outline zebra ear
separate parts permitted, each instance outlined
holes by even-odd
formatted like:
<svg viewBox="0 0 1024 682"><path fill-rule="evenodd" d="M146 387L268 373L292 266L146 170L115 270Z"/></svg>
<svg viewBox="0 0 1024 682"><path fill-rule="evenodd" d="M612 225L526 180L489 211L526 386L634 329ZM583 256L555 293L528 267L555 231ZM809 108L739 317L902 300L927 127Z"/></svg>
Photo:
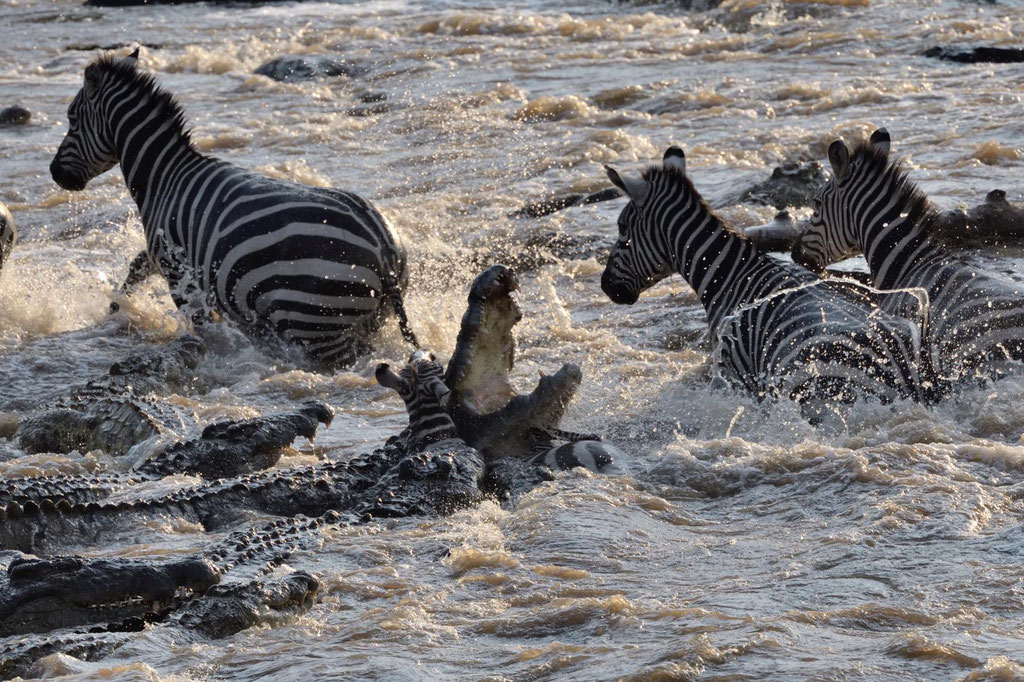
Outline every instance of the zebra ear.
<svg viewBox="0 0 1024 682"><path fill-rule="evenodd" d="M375 370L375 378L380 385L393 389L401 395L405 395L404 380L386 363L380 363Z"/></svg>
<svg viewBox="0 0 1024 682"><path fill-rule="evenodd" d="M646 199L649 189L648 183L644 179L623 178L613 169L609 166L605 166L606 173L613 184L621 190L633 201L639 205Z"/></svg>
<svg viewBox="0 0 1024 682"><path fill-rule="evenodd" d="M881 128L872 133L869 142L869 144L872 149L880 152L886 156L888 156L891 145L891 139L888 132L885 128Z"/></svg>
<svg viewBox="0 0 1024 682"><path fill-rule="evenodd" d="M140 52L140 48L138 45L131 54L127 56L127 59L134 61L138 60Z"/></svg>
<svg viewBox="0 0 1024 682"><path fill-rule="evenodd" d="M849 150L841 140L836 140L830 146L828 150L828 158L832 166L833 172L836 179L842 179L846 174L850 156Z"/></svg>
<svg viewBox="0 0 1024 682"><path fill-rule="evenodd" d="M672 146L666 150L663 159L663 163L666 168L673 168L684 174L686 173L686 163L684 151L680 147Z"/></svg>

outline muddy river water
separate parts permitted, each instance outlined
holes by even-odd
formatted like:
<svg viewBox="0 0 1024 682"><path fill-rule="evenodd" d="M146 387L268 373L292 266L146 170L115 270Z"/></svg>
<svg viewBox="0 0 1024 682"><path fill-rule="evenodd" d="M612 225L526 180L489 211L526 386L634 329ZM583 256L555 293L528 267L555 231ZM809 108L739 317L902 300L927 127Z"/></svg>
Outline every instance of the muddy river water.
<svg viewBox="0 0 1024 682"><path fill-rule="evenodd" d="M504 680L847 679L998 680L1024 678L1024 374L963 391L939 406L859 404L840 429L816 430L791 403L766 408L734 393L708 389L704 313L690 287L674 276L627 308L613 305L598 284L622 200L572 207L541 218L509 218L518 207L548 195L592 192L608 187L601 164L633 171L658 160L670 143L684 147L694 184L723 215L743 226L768 221L775 209L736 203L736 194L787 160L822 161L833 138L857 139L884 125L914 178L942 210L976 203L994 187L1018 202L1024 189L1024 71L1019 64L958 64L920 56L934 45L1019 47L1024 31L1024 4L1016 0L811 0L800 2L669 3L431 0L98 8L67 0L9 0L0 5L0 107L18 103L33 112L31 124L0 128L0 196L17 220L21 241L0 275L0 411L6 424L66 385L87 381L133 350L164 343L186 328L158 277L128 300L115 293L132 257L145 245L141 225L118 168L73 195L54 185L46 168L67 127L65 109L81 84L84 66L105 48L141 47L140 64L178 97L201 150L277 177L356 191L379 205L408 246L411 276L406 306L421 341L444 359L452 352L469 282L488 263L520 264L524 312L514 382L524 390L568 360L581 365L585 380L564 425L604 434L629 455L622 477L565 471L506 507L492 501L447 517L386 521L326 532L321 543L280 569L316 572L324 586L319 604L291 625L245 631L221 642L182 642L168 628L153 628L98 663L54 655L37 664L33 673L74 679L416 679ZM376 362L403 360L409 349L392 323L377 339L375 352L347 371L315 373L259 351L229 327L210 332L197 386L167 399L191 415L176 428L185 437L218 418L256 416L314 397L333 404L339 416L312 444L300 439L278 466L346 458L377 446L407 423L402 402L372 379ZM169 520L124 530L102 545L66 548L87 555L167 557L211 541L200 527ZM98 452L24 456L14 441L0 438L0 476L116 469L125 464ZM282 54L331 56L360 66L355 76L282 83L252 72ZM994 269L1024 277L1024 250L983 255Z"/></svg>

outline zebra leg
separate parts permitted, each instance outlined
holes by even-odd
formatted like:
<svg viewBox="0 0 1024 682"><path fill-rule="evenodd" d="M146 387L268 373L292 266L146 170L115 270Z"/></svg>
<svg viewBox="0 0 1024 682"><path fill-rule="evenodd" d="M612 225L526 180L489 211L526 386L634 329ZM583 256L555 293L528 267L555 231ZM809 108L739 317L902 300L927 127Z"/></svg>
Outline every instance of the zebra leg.
<svg viewBox="0 0 1024 682"><path fill-rule="evenodd" d="M148 252L143 250L134 257L129 266L129 270L124 280L119 289L120 294L126 296L131 295L139 285L157 272L157 270L149 257ZM111 301L108 311L112 314L118 312L119 304L115 301Z"/></svg>

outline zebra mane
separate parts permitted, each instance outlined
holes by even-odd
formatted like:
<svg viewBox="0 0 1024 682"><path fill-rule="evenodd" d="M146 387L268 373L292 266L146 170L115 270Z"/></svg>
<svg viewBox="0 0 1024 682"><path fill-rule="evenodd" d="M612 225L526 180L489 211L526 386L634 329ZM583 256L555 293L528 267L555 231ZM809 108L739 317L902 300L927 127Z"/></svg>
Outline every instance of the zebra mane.
<svg viewBox="0 0 1024 682"><path fill-rule="evenodd" d="M175 130L180 133L187 144L192 147L191 130L187 128L184 111L173 95L160 88L153 73L141 71L137 68L135 60L123 59L113 54L106 54L97 59L93 64L105 72L112 73L116 78L129 81L134 86L136 90L145 92L170 120Z"/></svg>
<svg viewBox="0 0 1024 682"><path fill-rule="evenodd" d="M928 230L939 213L931 204L927 196L911 179L899 160L891 160L886 151L871 146L869 140L859 144L851 153L851 164L861 159L865 170L872 174L877 174L883 177L886 185L894 188L900 198L909 206L908 217L914 224Z"/></svg>
<svg viewBox="0 0 1024 682"><path fill-rule="evenodd" d="M656 182L658 178L663 177L669 178L683 184L687 191L693 196L708 215L726 232L739 239L750 241L740 229L721 219L711 208L694 186L687 174L675 168L654 164L646 168L642 173L642 178L648 182Z"/></svg>

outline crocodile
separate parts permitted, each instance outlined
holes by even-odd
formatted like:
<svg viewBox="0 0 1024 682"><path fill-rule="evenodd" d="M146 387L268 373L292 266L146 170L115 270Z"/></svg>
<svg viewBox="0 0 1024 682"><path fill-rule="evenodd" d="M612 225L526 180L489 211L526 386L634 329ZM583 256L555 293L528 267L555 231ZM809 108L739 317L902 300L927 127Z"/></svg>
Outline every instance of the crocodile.
<svg viewBox="0 0 1024 682"><path fill-rule="evenodd" d="M67 393L49 401L49 405L21 422L16 433L19 447L29 453L42 452L66 453L76 449L82 451L100 449L115 455L123 454L138 443L159 434L164 423L172 420L172 415L161 414L162 407L143 397L148 394L181 388L192 379L192 372L205 354L205 343L195 335L185 334L162 346L145 349L113 364L106 375L70 389Z"/></svg>
<svg viewBox="0 0 1024 682"><path fill-rule="evenodd" d="M81 557L68 556L48 558L15 558L7 567L6 580L0 587L0 638L101 622L110 623L160 610L161 605L190 593L204 592L220 581L220 572L211 561L200 557L190 557L162 563L133 559L88 559Z"/></svg>
<svg viewBox="0 0 1024 682"><path fill-rule="evenodd" d="M202 598L228 574L236 582L255 580L270 573L297 550L318 539L323 526L357 523L358 517L330 512L315 519L301 516L278 520L231 534L196 554L167 560L112 557L54 556L41 558L16 552L0 552L0 565L8 563L0 579L0 638L84 627L123 630L160 619L191 601Z"/></svg>
<svg viewBox="0 0 1024 682"><path fill-rule="evenodd" d="M315 603L321 585L314 576L299 570L280 579L260 579L244 582L214 584L203 591L201 596L183 601L173 608L164 608L158 613L148 612L145 617L133 616L103 628L90 628L86 631L62 631L44 638L30 636L13 638L0 642L0 675L3 679L28 674L33 663L43 657L57 653L75 656L83 660L99 660L133 639L132 633L151 627L174 628L175 638L180 644L227 637L257 625L278 625L292 620L308 611Z"/></svg>
<svg viewBox="0 0 1024 682"><path fill-rule="evenodd" d="M51 402L49 408L25 419L18 426L16 434L20 448L29 453L45 452L62 453L100 449L116 456L124 454L137 444L164 433L168 422L182 419L176 410L146 397L149 393L181 387L191 381L193 371L205 353L205 344L198 337L186 334L161 347L147 348L113 364L107 375L71 389L66 395ZM277 464L282 449L300 435L312 439L320 422L328 426L333 418L333 409L321 402L310 402L293 411L243 420L221 422L207 426L198 437L174 442L159 449L145 461L136 464L126 476L96 482L101 488L113 484L122 485L177 473L192 474L213 478L241 475ZM52 483L57 486L54 495L69 485L88 486L89 482L78 477L78 481L33 480L24 482L37 490L44 490Z"/></svg>
<svg viewBox="0 0 1024 682"><path fill-rule="evenodd" d="M483 498L478 485L484 473L484 463L477 451L458 438L451 418L444 413L450 427L450 437L437 442L418 434L415 417L410 414L410 429L391 439L381 448L346 461L267 470L190 486L158 497L113 501L73 502L69 499L12 501L0 507L0 548L28 551L50 550L69 542L92 542L114 530L137 526L140 520L174 517L197 523L208 529L223 527L245 512L259 512L280 516L319 516L333 510L354 514L361 518L447 512ZM417 356L403 372L411 373L414 366L424 366L427 361ZM426 408L419 403L408 406L411 412Z"/></svg>
<svg viewBox="0 0 1024 682"><path fill-rule="evenodd" d="M213 529L224 526L246 510L288 516L296 514L319 515L331 509L344 509L353 505L358 493L374 485L388 469L388 456L382 455L356 458L352 463L336 462L267 470L242 476L219 479L190 486L157 497L137 497L113 501L73 502L69 499L18 502L13 500L0 508L0 548L17 549L27 552L50 550L71 542L94 542L113 531L136 526L140 522L152 519L180 518Z"/></svg>
<svg viewBox="0 0 1024 682"><path fill-rule="evenodd" d="M299 572L270 584L260 577L226 584L220 578L229 572L237 577L244 565L266 574L298 548L310 542L324 526L363 522L379 517L450 513L483 498L479 485L484 476L484 462L478 451L461 439L443 406L451 392L443 382L443 371L432 356L418 351L399 373L382 363L375 372L379 382L399 392L409 412L409 428L376 452L342 463L302 468L321 477L314 481L307 476L290 487L290 495L280 487L295 482L296 469L261 472L260 476L274 479L262 499L292 503L289 513L313 509L331 493L334 505L345 512L330 510L312 519L299 514L229 535L197 556L162 563L130 559L85 559L77 556L42 559L17 558L9 567L6 585L0 585L0 637L63 628L43 639L29 637L0 643L0 675L23 674L37 658L59 652L91 660L101 658L128 640L127 633L153 626L179 628L190 637L223 637L258 623L272 622L309 610L318 586L315 578ZM205 493L195 496L217 504L238 502L245 494L233 483L226 488L240 494L231 499ZM43 505L25 505L15 523L43 510ZM88 632L65 630L89 624ZM100 505L84 505L95 513Z"/></svg>
<svg viewBox="0 0 1024 682"><path fill-rule="evenodd" d="M597 471L612 471L625 456L618 450L595 435L560 430L559 425L582 380L582 372L578 365L566 363L553 375L542 375L536 388L530 394L517 394L508 377L514 366L516 343L512 328L522 319L522 311L514 296L519 287L518 278L512 269L500 264L491 266L476 277L470 289L467 309L462 319L455 349L447 366L445 382L451 391L448 408L459 434L489 462L505 457L526 457L535 463L558 469L586 466Z"/></svg>
<svg viewBox="0 0 1024 682"><path fill-rule="evenodd" d="M62 500L72 504L94 502L133 485L175 474L190 474L212 479L243 475L274 466L280 459L283 449L300 436L313 440L319 424L330 425L334 410L323 402L311 401L292 411L244 420L219 422L206 427L198 438L176 442L137 464L125 473L104 473L80 475L51 475L10 479L0 491L0 506L16 503L55 504Z"/></svg>

